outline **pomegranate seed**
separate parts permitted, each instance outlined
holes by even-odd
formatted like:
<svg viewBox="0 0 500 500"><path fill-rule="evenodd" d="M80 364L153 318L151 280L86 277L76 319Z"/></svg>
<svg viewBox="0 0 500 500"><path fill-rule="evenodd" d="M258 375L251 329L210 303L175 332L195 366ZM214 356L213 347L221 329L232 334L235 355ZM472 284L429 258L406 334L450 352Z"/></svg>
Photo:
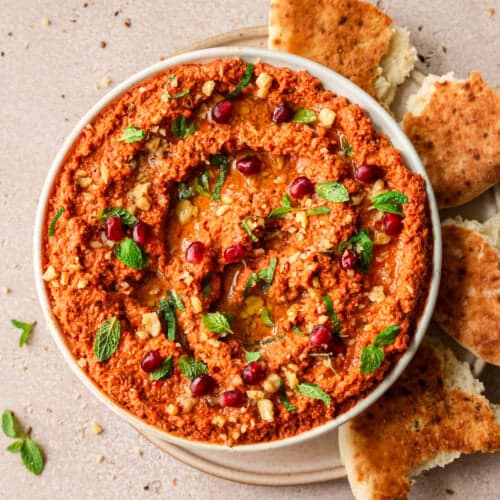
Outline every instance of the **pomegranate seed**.
<svg viewBox="0 0 500 500"><path fill-rule="evenodd" d="M216 383L214 379L209 375L205 374L201 374L193 379L190 386L191 393L195 396L201 396L206 395L213 391L215 387Z"/></svg>
<svg viewBox="0 0 500 500"><path fill-rule="evenodd" d="M122 240L125 236L125 231L124 233L123 225L119 216L111 216L106 220L105 227L105 235L108 240L114 241L118 241Z"/></svg>
<svg viewBox="0 0 500 500"><path fill-rule="evenodd" d="M311 344L317 347L323 347L328 346L333 339L333 332L331 328L327 325L316 325L313 329L309 336L309 340Z"/></svg>
<svg viewBox="0 0 500 500"><path fill-rule="evenodd" d="M402 216L395 214L389 213L385 213L383 220L383 228L385 233L391 236L397 236L401 232L402 228Z"/></svg>
<svg viewBox="0 0 500 500"><path fill-rule="evenodd" d="M132 228L132 237L135 242L140 245L145 245L150 241L151 237L151 227L147 224L143 222L139 222L134 224Z"/></svg>
<svg viewBox="0 0 500 500"><path fill-rule="evenodd" d="M201 262L203 258L205 251L205 247L202 242L197 241L190 244L187 248L185 254L186 261L189 263L196 264Z"/></svg>
<svg viewBox="0 0 500 500"><path fill-rule="evenodd" d="M225 263L231 263L240 261L244 258L246 254L246 249L239 243L234 245L227 248L224 252L224 257Z"/></svg>
<svg viewBox="0 0 500 500"><path fill-rule="evenodd" d="M289 107L285 105L280 105L282 106L277 106L274 110L272 116L272 121L276 123L281 123L289 121L293 116L294 112Z"/></svg>
<svg viewBox="0 0 500 500"><path fill-rule="evenodd" d="M353 269L355 267L359 260L359 256L355 251L351 250L345 250L341 256L340 261L340 265L342 269L347 270Z"/></svg>
<svg viewBox="0 0 500 500"><path fill-rule="evenodd" d="M374 182L383 176L383 170L379 167L375 165L360 165L355 171L355 175L357 179L363 182L370 183Z"/></svg>
<svg viewBox="0 0 500 500"><path fill-rule="evenodd" d="M292 182L289 187L289 191L292 196L297 199L302 198L308 195L312 195L314 192L314 186L310 179L304 176L300 176L295 179Z"/></svg>
<svg viewBox="0 0 500 500"><path fill-rule="evenodd" d="M234 106L232 102L227 100L224 100L215 105L215 106L212 110L212 119L217 123L224 123L224 124L229 122L232 116Z"/></svg>
<svg viewBox="0 0 500 500"><path fill-rule="evenodd" d="M242 174L249 175L257 173L260 171L262 163L259 157L255 156L249 156L251 157L242 158L236 162L236 167Z"/></svg>
<svg viewBox="0 0 500 500"><path fill-rule="evenodd" d="M337 337L331 342L329 344L327 349L330 353L338 355L339 354L345 355L347 351L347 349L345 345L342 341L342 340Z"/></svg>
<svg viewBox="0 0 500 500"><path fill-rule="evenodd" d="M141 368L147 373L151 373L160 368L163 362L163 358L158 350L154 350L147 353L142 360L141 364Z"/></svg>
<svg viewBox="0 0 500 500"><path fill-rule="evenodd" d="M247 398L245 394L238 390L227 390L220 394L219 401L220 406L225 407L240 407L246 404Z"/></svg>
<svg viewBox="0 0 500 500"><path fill-rule="evenodd" d="M257 361L253 361L248 363L243 370L242 375L243 381L247 384L254 385L252 384L257 384L262 381L265 377L265 371L262 364Z"/></svg>

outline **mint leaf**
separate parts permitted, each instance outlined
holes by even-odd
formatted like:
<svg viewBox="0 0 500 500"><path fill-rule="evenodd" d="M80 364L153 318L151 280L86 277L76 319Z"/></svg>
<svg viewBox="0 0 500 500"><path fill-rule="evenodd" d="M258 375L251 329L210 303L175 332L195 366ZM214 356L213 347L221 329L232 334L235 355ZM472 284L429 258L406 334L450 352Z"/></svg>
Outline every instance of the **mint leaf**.
<svg viewBox="0 0 500 500"><path fill-rule="evenodd" d="M144 139L145 135L144 131L135 127L131 125L126 128L119 139L120 142L124 142L128 144L138 142Z"/></svg>
<svg viewBox="0 0 500 500"><path fill-rule="evenodd" d="M202 279L201 283L202 289L202 296L206 298L210 297L212 293L212 275L213 274L209 273Z"/></svg>
<svg viewBox="0 0 500 500"><path fill-rule="evenodd" d="M360 367L360 372L363 374L368 374L377 370L382 364L386 355L380 346L392 344L401 328L399 325L391 325L382 330L375 338L372 344L367 346L362 349L360 359L361 362Z"/></svg>
<svg viewBox="0 0 500 500"><path fill-rule="evenodd" d="M54 216L51 221L48 230L48 236L51 237L54 235L56 223L63 213L65 209L63 208L65 207L60 207L62 208L59 208Z"/></svg>
<svg viewBox="0 0 500 500"><path fill-rule="evenodd" d="M15 319L12 319L11 322L13 326L22 330L22 333L19 339L19 347L23 347L29 338L31 333L33 329L36 324L36 322L31 323L27 323L19 321Z"/></svg>
<svg viewBox="0 0 500 500"><path fill-rule="evenodd" d="M18 440L13 442L6 448L8 452L14 453L19 452L21 449L23 442L23 440Z"/></svg>
<svg viewBox="0 0 500 500"><path fill-rule="evenodd" d="M261 352L257 350L258 351L246 351L245 354L245 359L248 363L259 360L261 356Z"/></svg>
<svg viewBox="0 0 500 500"><path fill-rule="evenodd" d="M178 196L179 200L190 199L193 195L192 188L188 186L185 182L181 182L178 186Z"/></svg>
<svg viewBox="0 0 500 500"><path fill-rule="evenodd" d="M266 293L268 292L274 278L278 260L277 258L273 257L270 261L269 267L261 270L257 273L258 278L264 281L263 291Z"/></svg>
<svg viewBox="0 0 500 500"><path fill-rule="evenodd" d="M156 370L150 373L150 380L155 381L170 377L173 372L173 356L169 356L163 359L162 366Z"/></svg>
<svg viewBox="0 0 500 500"><path fill-rule="evenodd" d="M237 97L246 86L250 83L253 73L254 65L250 63L247 63L245 72L243 76L239 82L234 90L230 92L227 96L228 99L233 99Z"/></svg>
<svg viewBox="0 0 500 500"><path fill-rule="evenodd" d="M274 323L270 314L270 311L265 307L263 307L260 314L262 323L266 326L269 327L273 327Z"/></svg>
<svg viewBox="0 0 500 500"><path fill-rule="evenodd" d="M20 450L22 460L26 468L31 472L36 475L40 475L43 469L44 465L44 459L40 448L34 441L29 438L25 438L22 443Z"/></svg>
<svg viewBox="0 0 500 500"><path fill-rule="evenodd" d="M323 301L325 302L326 308L326 312L327 316L329 316L333 324L334 328L334 333L338 335L338 336L342 336L341 329L340 321L339 320L337 314L334 309L333 306L331 299L329 296L325 295L324 297L323 295Z"/></svg>
<svg viewBox="0 0 500 500"><path fill-rule="evenodd" d="M182 294L177 295L176 291L168 290L167 294L169 298L169 302L172 304L174 308L181 310L179 311L184 311L185 307L182 300Z"/></svg>
<svg viewBox="0 0 500 500"><path fill-rule="evenodd" d="M346 156L350 157L354 157L354 153L352 148L346 138L342 133L340 137L340 142L342 150Z"/></svg>
<svg viewBox="0 0 500 500"><path fill-rule="evenodd" d="M214 191L212 196L215 201L219 201L223 185L229 172L229 156L222 154L211 155L210 163L215 166L219 167L219 175L216 182L214 187Z"/></svg>
<svg viewBox="0 0 500 500"><path fill-rule="evenodd" d="M5 435L12 438L18 438L22 437L21 427L17 419L13 413L9 410L4 410L2 417L2 429Z"/></svg>
<svg viewBox="0 0 500 500"><path fill-rule="evenodd" d="M132 268L137 270L141 270L146 264L146 260L142 250L137 243L128 237L123 238L115 249L115 254L120 261Z"/></svg>
<svg viewBox="0 0 500 500"><path fill-rule="evenodd" d="M343 184L336 182L330 181L332 182L323 182L316 184L315 188L315 192L321 197L327 201L334 202L344 202L349 200L349 194L346 188Z"/></svg>
<svg viewBox="0 0 500 500"><path fill-rule="evenodd" d="M165 298L161 298L159 302L159 306L158 313L159 317L164 321L166 327L167 339L171 341L175 341L176 327L176 318L174 308L171 302L166 300Z"/></svg>
<svg viewBox="0 0 500 500"><path fill-rule="evenodd" d="M360 258L359 265L360 269L365 273L370 269L373 256L373 243L369 235L369 231L365 228L358 233L353 235L346 241L340 244L337 251L342 252L346 247L351 246L355 252L359 254Z"/></svg>
<svg viewBox="0 0 500 500"><path fill-rule="evenodd" d="M204 363L186 355L179 357L178 366L181 372L182 373L189 378L192 379L202 374L208 374L208 367Z"/></svg>
<svg viewBox="0 0 500 500"><path fill-rule="evenodd" d="M399 325L392 325L387 327L374 338L373 345L376 347L392 344L394 341L401 328Z"/></svg>
<svg viewBox="0 0 500 500"><path fill-rule="evenodd" d="M202 314L202 320L205 327L212 332L219 334L233 333L227 316L222 313L218 312L211 313Z"/></svg>
<svg viewBox="0 0 500 500"><path fill-rule="evenodd" d="M286 389L282 378L281 380L281 384L279 392L280 401L281 401L287 411L292 411L296 410L296 407L292 404L289 401L286 393Z"/></svg>
<svg viewBox="0 0 500 500"><path fill-rule="evenodd" d="M295 325L292 326L292 331L295 333L302 335L309 335L309 332L303 331L297 326Z"/></svg>
<svg viewBox="0 0 500 500"><path fill-rule="evenodd" d="M184 115L181 115L176 118L172 124L172 132L175 137L182 138L184 139L196 131L196 126L193 122L188 126L186 118Z"/></svg>
<svg viewBox="0 0 500 500"><path fill-rule="evenodd" d="M267 217L270 218L281 218L285 217L288 213L298 209L293 208L291 204L291 200L288 194L284 193L282 197L282 203L281 207L272 210Z"/></svg>
<svg viewBox="0 0 500 500"><path fill-rule="evenodd" d="M316 115L312 110L304 109L300 109L296 111L291 120L293 122L303 124L309 124L313 122L317 119Z"/></svg>
<svg viewBox="0 0 500 500"><path fill-rule="evenodd" d="M312 383L304 382L297 385L295 389L300 393L305 395L313 399L320 400L324 402L326 406L330 406L331 402L330 396L322 389L317 385Z"/></svg>
<svg viewBox="0 0 500 500"><path fill-rule="evenodd" d="M249 215L242 220L241 224L243 228L247 233L250 237L252 241L257 242L259 241L259 239L253 232L248 223L248 219L252 218Z"/></svg>
<svg viewBox="0 0 500 500"><path fill-rule="evenodd" d="M403 204L407 203L408 199L406 195L398 191L390 191L388 192L382 193L372 198L372 204L369 208L369 210L376 209L381 210L379 211L387 212L399 215L404 215L404 214L400 206Z"/></svg>
<svg viewBox="0 0 500 500"><path fill-rule="evenodd" d="M244 289L244 295L246 295L249 289L253 287L259 280L257 273L252 273L247 281L247 282Z"/></svg>
<svg viewBox="0 0 500 500"><path fill-rule="evenodd" d="M171 99L178 99L187 95L190 94L190 89L187 89L183 91L173 95L170 94L168 90L165 85L164 90L164 91L161 97L162 100L165 101Z"/></svg>
<svg viewBox="0 0 500 500"><path fill-rule="evenodd" d="M370 345L363 348L361 352L360 361L361 361L360 368L360 372L365 375L373 372L377 370L382 364L385 356L383 350L379 347L372 345Z"/></svg>
<svg viewBox="0 0 500 500"><path fill-rule="evenodd" d="M121 336L121 326L117 317L112 317L105 320L99 328L94 343L94 352L98 360L101 362L108 360L118 348Z"/></svg>
<svg viewBox="0 0 500 500"><path fill-rule="evenodd" d="M114 216L118 216L124 226L131 226L136 223L138 219L126 209L121 207L110 207L112 208L107 208L98 213L96 217L100 223L104 225L109 217Z"/></svg>
<svg viewBox="0 0 500 500"><path fill-rule="evenodd" d="M307 211L307 216L322 215L327 214L331 212L331 210L329 207L321 206L319 207L313 208Z"/></svg>

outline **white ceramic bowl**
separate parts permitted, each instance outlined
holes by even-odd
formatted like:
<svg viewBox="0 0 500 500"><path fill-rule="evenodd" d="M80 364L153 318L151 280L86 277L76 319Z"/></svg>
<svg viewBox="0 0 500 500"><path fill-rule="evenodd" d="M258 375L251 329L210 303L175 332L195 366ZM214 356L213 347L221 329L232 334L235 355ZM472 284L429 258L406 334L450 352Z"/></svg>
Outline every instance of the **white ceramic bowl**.
<svg viewBox="0 0 500 500"><path fill-rule="evenodd" d="M147 434L188 448L225 449L231 452L269 450L305 441L340 426L366 409L386 391L400 375L414 355L429 325L437 297L441 266L441 237L439 216L435 198L425 171L413 147L396 122L376 101L346 78L321 65L300 57L285 53L253 48L224 47L190 52L167 59L139 72L116 87L91 108L79 122L67 138L58 153L50 169L41 194L37 211L34 234L34 264L37 293L53 337L63 356L76 374L88 389L112 410L125 420ZM411 170L420 174L426 179L434 241L433 258L433 268L429 293L419 324L407 350L394 368L382 382L368 395L347 412L327 423L293 437L277 441L226 448L220 445L192 441L174 436L148 424L121 408L102 392L77 364L65 342L56 320L52 313L45 285L41 277L43 273L41 250L42 233L48 199L58 171L84 126L95 118L113 100L133 85L167 68L185 63L201 63L224 57L239 57L251 62L258 59L275 66L285 66L293 70L305 70L321 80L324 87L362 106L368 113L379 131L386 135L402 154L407 165Z"/></svg>

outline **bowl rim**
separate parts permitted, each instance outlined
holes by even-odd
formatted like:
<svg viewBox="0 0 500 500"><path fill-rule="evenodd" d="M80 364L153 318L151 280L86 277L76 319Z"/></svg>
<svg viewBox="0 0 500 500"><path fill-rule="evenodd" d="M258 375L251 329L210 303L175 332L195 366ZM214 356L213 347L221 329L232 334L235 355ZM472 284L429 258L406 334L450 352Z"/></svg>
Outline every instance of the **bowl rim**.
<svg viewBox="0 0 500 500"><path fill-rule="evenodd" d="M439 286L442 256L441 229L437 204L428 176L413 146L393 117L374 99L348 79L328 68L305 58L283 52L245 47L217 47L193 51L174 56L152 65L134 74L119 84L91 107L77 123L61 145L48 171L37 206L33 239L33 255L36 291L52 336L63 357L76 375L92 393L118 416L149 434L183 447L232 452L248 452L265 451L298 444L337 428L363 411L376 401L398 378L415 354L428 328L436 302ZM237 58L262 61L278 67L283 66L296 71L304 69L321 81L326 89L332 90L364 108L377 128L390 139L392 144L400 151L407 166L425 179L432 231L433 245L432 267L427 298L408 348L385 378L367 395L346 412L332 420L314 428L291 437L267 442L229 446L192 440L173 435L141 420L108 397L78 365L65 341L56 319L51 310L46 287L43 280L42 235L48 201L59 170L83 128L89 123L108 105L132 86L168 68L187 63L201 63L220 58Z"/></svg>

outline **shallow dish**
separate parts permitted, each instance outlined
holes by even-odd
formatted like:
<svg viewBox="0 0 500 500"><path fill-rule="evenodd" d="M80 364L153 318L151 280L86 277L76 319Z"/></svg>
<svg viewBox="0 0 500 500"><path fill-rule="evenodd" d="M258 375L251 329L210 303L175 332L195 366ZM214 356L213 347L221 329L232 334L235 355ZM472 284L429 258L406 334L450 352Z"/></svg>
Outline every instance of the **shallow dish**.
<svg viewBox="0 0 500 500"><path fill-rule="evenodd" d="M185 63L196 62L205 62L213 59L229 57L238 57L250 61L258 58L274 66L286 66L293 70L304 69L321 80L326 89L332 90L364 108L368 113L378 129L390 139L394 147L401 151L406 164L409 168L427 178L416 154L411 145L392 118L371 98L346 79L323 67L308 60L287 54L255 49L227 48L225 49L211 49L178 56L164 61L136 75L116 88L89 111L66 140L55 160L48 177L38 207L34 239L34 257L37 288L43 309L49 319L52 333L59 348L76 373L95 394L124 418L149 434L186 446L216 447L220 449L219 445L191 441L171 435L143 422L118 406L99 390L77 365L66 345L51 311L42 275L41 241L47 203L57 173L73 143L85 125L91 121L102 109L132 85L145 79L164 69ZM414 354L424 334L431 317L437 293L441 260L441 246L439 220L433 194L427 181L427 190L434 242L433 251L433 269L428 297L417 328L407 350L390 373L367 397L360 401L350 410L325 424L291 438L259 444L237 445L231 449L249 451L275 448L302 441L332 429L343 423L365 409L383 393L399 375Z"/></svg>

